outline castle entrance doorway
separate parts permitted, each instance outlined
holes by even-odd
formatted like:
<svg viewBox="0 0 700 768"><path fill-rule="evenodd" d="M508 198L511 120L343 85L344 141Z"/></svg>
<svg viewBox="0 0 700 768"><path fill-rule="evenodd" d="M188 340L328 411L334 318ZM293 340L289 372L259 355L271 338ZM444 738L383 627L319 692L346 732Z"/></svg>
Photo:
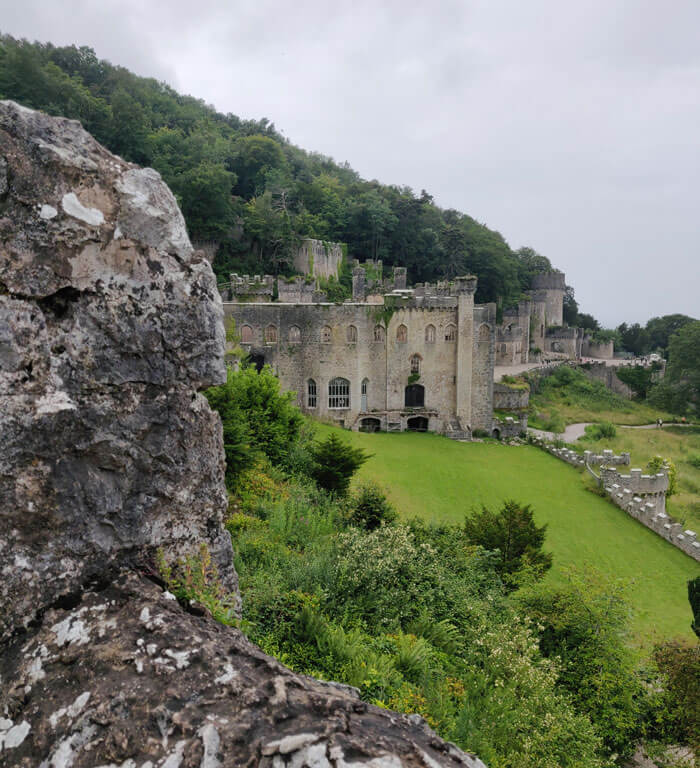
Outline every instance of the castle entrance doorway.
<svg viewBox="0 0 700 768"><path fill-rule="evenodd" d="M425 393L425 388L419 384L412 384L405 387L405 407L410 408L424 407Z"/></svg>
<svg viewBox="0 0 700 768"><path fill-rule="evenodd" d="M429 422L428 418L424 417L412 417L407 420L407 431L417 431L424 432L428 431Z"/></svg>
<svg viewBox="0 0 700 768"><path fill-rule="evenodd" d="M250 363L255 366L257 371L260 372L264 366L265 362L264 355L260 354L250 354L249 359Z"/></svg>

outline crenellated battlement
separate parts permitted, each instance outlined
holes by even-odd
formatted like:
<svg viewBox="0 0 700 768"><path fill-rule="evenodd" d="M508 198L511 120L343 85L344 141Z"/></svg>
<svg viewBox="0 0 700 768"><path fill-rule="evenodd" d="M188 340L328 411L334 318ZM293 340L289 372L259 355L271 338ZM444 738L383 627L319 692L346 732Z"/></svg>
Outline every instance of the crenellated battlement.
<svg viewBox="0 0 700 768"><path fill-rule="evenodd" d="M533 290L559 290L563 292L566 288L565 281L565 274L559 271L554 271L550 272L534 275L531 281L531 286Z"/></svg>
<svg viewBox="0 0 700 768"><path fill-rule="evenodd" d="M272 275L254 276L231 273L229 283L218 284L218 287L224 301L259 302L271 301L273 296L275 279Z"/></svg>
<svg viewBox="0 0 700 768"><path fill-rule="evenodd" d="M316 286L316 282L300 276L297 276L292 279L288 280L281 278L277 279L277 286L278 302L283 303L308 304L317 303L326 301L327 297L325 292L320 290Z"/></svg>

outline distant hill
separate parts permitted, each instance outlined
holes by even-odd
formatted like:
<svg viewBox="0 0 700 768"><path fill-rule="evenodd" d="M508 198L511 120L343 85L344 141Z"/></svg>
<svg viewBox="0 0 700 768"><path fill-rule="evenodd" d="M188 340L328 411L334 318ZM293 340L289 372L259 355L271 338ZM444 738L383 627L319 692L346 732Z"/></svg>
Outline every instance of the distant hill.
<svg viewBox="0 0 700 768"><path fill-rule="evenodd" d="M303 236L347 243L349 258L380 258L387 264L407 266L411 281L432 281L470 272L479 276L478 301L514 302L529 284L532 273L551 270L549 261L527 247L514 252L501 235L463 213L439 208L425 190L417 195L409 188L362 180L353 169L320 154L299 149L282 136L268 120L244 120L232 114L222 114L195 97L181 95L164 83L141 77L97 57L92 48L33 43L0 35L0 97L79 120L103 145L128 160L156 168L177 196L193 240L214 240L220 244L214 267L222 278L232 271L256 273L291 273L291 254Z"/></svg>

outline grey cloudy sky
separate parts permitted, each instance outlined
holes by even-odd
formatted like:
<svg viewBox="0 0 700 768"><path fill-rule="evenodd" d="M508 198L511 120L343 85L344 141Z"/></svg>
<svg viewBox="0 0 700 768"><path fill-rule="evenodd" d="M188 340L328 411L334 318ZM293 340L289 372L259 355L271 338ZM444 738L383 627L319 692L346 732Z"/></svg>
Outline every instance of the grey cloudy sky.
<svg viewBox="0 0 700 768"><path fill-rule="evenodd" d="M17 36L63 44L89 44L102 57L142 75L157 77L226 111L248 118L268 117L293 143L349 162L363 177L429 190L441 206L460 209L502 233L513 247L530 244L565 272L581 306L607 325L646 320L651 316L679 312L700 316L700 0L475 0L308 2L181 0L0 0L0 30Z"/></svg>

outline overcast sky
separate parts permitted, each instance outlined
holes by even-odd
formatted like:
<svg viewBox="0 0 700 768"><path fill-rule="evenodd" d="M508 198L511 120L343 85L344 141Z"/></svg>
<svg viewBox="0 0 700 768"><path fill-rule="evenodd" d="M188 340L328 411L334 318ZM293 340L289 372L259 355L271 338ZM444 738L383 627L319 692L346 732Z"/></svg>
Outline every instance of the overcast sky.
<svg viewBox="0 0 700 768"><path fill-rule="evenodd" d="M274 2L270 0L0 0L0 29L15 36L63 44L91 45L100 56L144 76L154 76L225 111L247 118L268 117L294 144L349 162L363 177L428 190L440 206L460 209L502 233L512 246L531 245L565 272L583 311L591 312L608 326L675 312L700 316L700 0L473 0L310 2Z"/></svg>

